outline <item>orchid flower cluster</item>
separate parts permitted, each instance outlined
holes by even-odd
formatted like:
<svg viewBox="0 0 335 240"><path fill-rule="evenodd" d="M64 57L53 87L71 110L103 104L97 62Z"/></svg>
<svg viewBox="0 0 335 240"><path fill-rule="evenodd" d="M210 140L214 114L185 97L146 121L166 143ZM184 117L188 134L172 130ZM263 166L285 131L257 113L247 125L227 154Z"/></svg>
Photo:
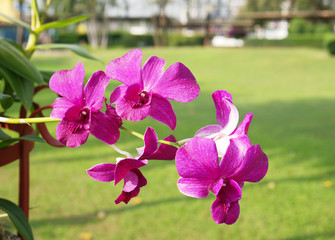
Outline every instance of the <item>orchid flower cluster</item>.
<svg viewBox="0 0 335 240"><path fill-rule="evenodd" d="M238 127L239 116L238 111L234 105L231 94L223 90L215 91L212 96L215 104L218 125L210 125L202 128L196 132L193 138L177 141L172 134L163 140L159 140L154 128L148 127L144 135L132 131L123 125L124 120L133 121L141 121L148 116L168 126L171 130L175 129L177 121L176 116L168 99L184 103L192 101L199 95L200 89L191 71L184 65L178 62L173 64L164 71L165 61L155 56L151 56L142 67L142 52L138 49L134 49L119 58L113 60L107 64L105 71L97 71L89 79L85 87L83 85L85 73L84 66L79 62L73 69L57 71L51 78L49 85L54 92L61 96L54 101L51 117L61 120L56 129L56 137L63 144L69 147L78 147L86 142L90 134L102 141L112 146L119 152L127 156L124 158L117 158L115 163L101 163L87 170L88 175L96 181L105 182L112 182L116 185L123 180L123 190L115 201L116 205L121 202L127 203L139 194L141 188L147 185L147 180L139 169L148 164L152 159L161 160L175 160L177 171L180 176L177 185L181 193L196 198L206 198L210 192L214 194L216 198L212 205L211 211L213 219L217 223L234 224L239 216L239 200L241 199L244 182L258 182L266 175L268 167L268 159L259 145L252 145L247 135L252 118L252 114L248 113ZM143 139L144 147L137 149L138 156L134 156L117 148L114 144L118 141L121 128ZM111 93L109 103L104 96L106 87L111 79L124 83L119 86Z"/></svg>

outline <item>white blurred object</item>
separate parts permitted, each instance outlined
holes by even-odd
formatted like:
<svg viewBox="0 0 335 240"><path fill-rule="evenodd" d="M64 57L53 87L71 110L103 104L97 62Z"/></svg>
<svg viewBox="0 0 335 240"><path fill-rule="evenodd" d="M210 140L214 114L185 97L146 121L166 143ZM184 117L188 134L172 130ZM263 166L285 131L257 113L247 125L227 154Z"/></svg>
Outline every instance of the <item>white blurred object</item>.
<svg viewBox="0 0 335 240"><path fill-rule="evenodd" d="M223 36L214 36L214 38L212 40L212 46L219 47L242 47L244 45L244 41L240 39L232 38L227 38Z"/></svg>

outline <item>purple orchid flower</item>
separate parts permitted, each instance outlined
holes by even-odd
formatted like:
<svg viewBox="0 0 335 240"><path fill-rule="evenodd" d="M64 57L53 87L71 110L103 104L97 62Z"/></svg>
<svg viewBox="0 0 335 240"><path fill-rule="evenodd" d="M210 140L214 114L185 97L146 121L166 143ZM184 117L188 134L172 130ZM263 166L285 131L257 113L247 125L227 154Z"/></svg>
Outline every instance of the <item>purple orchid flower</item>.
<svg viewBox="0 0 335 240"><path fill-rule="evenodd" d="M212 206L212 217L217 224L221 223L232 224L239 218L239 206L238 202L241 198L242 193L241 189L245 181L252 182L257 182L261 180L267 172L268 166L268 159L261 149L259 145L249 146L247 150L240 145L245 146L247 135L235 138L231 138L229 146L220 163L215 142L211 139L198 137L193 138L178 150L176 154L176 165L178 173L181 177L178 181L177 186L182 193L188 196L199 198L206 198L210 191L216 195L216 199Z"/></svg>
<svg viewBox="0 0 335 240"><path fill-rule="evenodd" d="M98 164L87 170L88 175L92 177L95 181L108 182L115 181L114 185L118 184L123 178L124 182L123 190L119 197L114 201L117 204L123 201L127 204L131 198L135 197L140 193L140 188L146 185L147 181L139 169L139 168L148 164L148 159L153 159L170 160L174 159L177 149L174 147L162 143L158 149L158 139L154 130L150 127L148 127L144 136L144 142L145 144L144 148L139 149L139 155L135 158L127 158L118 160L116 164L106 163ZM175 138L171 135L164 140L175 142Z"/></svg>
<svg viewBox="0 0 335 240"><path fill-rule="evenodd" d="M85 70L83 64L79 62L73 69L57 71L52 76L49 83L51 90L63 97L61 97L56 99L53 105L53 110L50 116L61 120L56 129L56 137L61 143L69 147L77 147L86 142L90 133L97 138L108 144L114 144L118 139L120 134L118 126L114 119L99 111L103 108L104 92L109 80L103 71L98 71L93 74L88 81L84 89L83 90L83 85L85 74Z"/></svg>
<svg viewBox="0 0 335 240"><path fill-rule="evenodd" d="M217 121L220 125L209 125L198 130L194 137L204 137L209 138L214 140L217 146L217 149L220 157L223 157L229 144L230 139L245 135L248 133L248 129L252 119L253 115L252 113L248 113L243 120L240 125L236 128L239 120L239 114L237 108L234 106L231 94L229 92L222 90L216 90L212 95L216 109ZM247 147L250 143L247 139L245 147Z"/></svg>
<svg viewBox="0 0 335 240"><path fill-rule="evenodd" d="M106 72L107 76L124 84L116 88L112 93L110 99L111 103L116 103L116 110L118 115L127 120L136 121L142 120L148 116L167 125L173 130L176 128L176 117L170 102L166 99L171 99L180 102L188 102L196 98L201 90L190 70L181 63L174 63L164 72L165 61L155 56L151 56L141 69L142 53L138 48L127 53L122 57L111 61L106 67Z"/></svg>

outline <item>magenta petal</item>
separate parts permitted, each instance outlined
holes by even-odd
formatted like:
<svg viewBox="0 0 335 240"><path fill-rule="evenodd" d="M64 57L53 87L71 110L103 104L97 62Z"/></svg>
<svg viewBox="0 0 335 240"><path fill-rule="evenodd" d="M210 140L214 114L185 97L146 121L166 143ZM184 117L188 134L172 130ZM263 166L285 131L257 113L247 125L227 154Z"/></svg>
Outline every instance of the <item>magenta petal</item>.
<svg viewBox="0 0 335 240"><path fill-rule="evenodd" d="M145 144L143 152L138 158L139 159L146 159L149 157L157 150L158 146L158 138L156 133L153 128L149 127L148 127L144 135L144 144Z"/></svg>
<svg viewBox="0 0 335 240"><path fill-rule="evenodd" d="M150 109L150 105L145 105L141 107L137 108L134 108L134 102L132 101L127 100L123 98L121 101L116 104L116 111L118 115L124 119L132 121L140 121L144 119L149 115Z"/></svg>
<svg viewBox="0 0 335 240"><path fill-rule="evenodd" d="M250 147L247 151L245 155L245 158L240 168L235 174L233 178L236 181L242 181L257 182L261 180L266 175L268 168L268 159L265 153L264 153L259 145L255 145Z"/></svg>
<svg viewBox="0 0 335 240"><path fill-rule="evenodd" d="M138 181L139 181L138 177L134 172L130 171L129 171L124 178L124 182L123 191L128 192L130 192L134 190L138 185Z"/></svg>
<svg viewBox="0 0 335 240"><path fill-rule="evenodd" d="M222 178L220 178L215 181L211 183L210 190L216 195L217 195L225 183L224 184L224 179Z"/></svg>
<svg viewBox="0 0 335 240"><path fill-rule="evenodd" d="M195 178L180 178L177 183L178 188L182 194L192 197L199 198L204 198L208 196L209 192L209 187L212 181L213 180L206 180Z"/></svg>
<svg viewBox="0 0 335 240"><path fill-rule="evenodd" d="M56 129L56 136L59 142L60 142L68 147L77 147L85 143L86 142L89 135L89 130L85 129L84 125L82 125L76 122L69 121L64 118L57 126Z"/></svg>
<svg viewBox="0 0 335 240"><path fill-rule="evenodd" d="M136 83L141 83L141 69L142 53L140 49L134 49L125 54L123 57L113 60L107 64L106 69L106 73L109 78L122 82L128 85L130 85Z"/></svg>
<svg viewBox="0 0 335 240"><path fill-rule="evenodd" d="M232 202L236 202L240 200L241 198L242 192L241 188L237 182L233 180L230 180L226 182L224 187L222 188L220 193L217 195L223 202L225 198L227 201Z"/></svg>
<svg viewBox="0 0 335 240"><path fill-rule="evenodd" d="M234 139L230 139L230 143L227 149L225 154L222 159L220 165L220 174L221 176L226 178L232 176L238 169L241 165L243 161L244 154L243 149L239 148L239 147L236 142L238 140Z"/></svg>
<svg viewBox="0 0 335 240"><path fill-rule="evenodd" d="M152 88L160 78L162 75L164 71L165 61L164 59L161 59L155 56L151 56L146 62L143 67L142 72L142 78L144 90L149 91L152 89Z"/></svg>
<svg viewBox="0 0 335 240"><path fill-rule="evenodd" d="M146 159L168 160L174 160L176 155L177 148L170 145L164 144L160 144L160 146L156 152L155 152ZM174 136L172 134L164 139L166 141L173 142L177 142Z"/></svg>
<svg viewBox="0 0 335 240"><path fill-rule="evenodd" d="M224 223L230 225L236 222L239 216L240 210L240 208L238 202L229 203L225 203L221 202L218 198L213 203L212 205L211 212L213 220L218 224L220 224Z"/></svg>
<svg viewBox="0 0 335 240"><path fill-rule="evenodd" d="M83 83L85 75L85 70L83 64L79 62L75 67L69 70L61 70L54 73L50 79L49 84L50 89L56 93L66 98L70 101L76 104L83 104Z"/></svg>
<svg viewBox="0 0 335 240"><path fill-rule="evenodd" d="M110 97L110 103L117 103L125 94L128 87L128 86L124 84L119 86L112 92L112 93Z"/></svg>
<svg viewBox="0 0 335 240"><path fill-rule="evenodd" d="M195 78L189 69L181 63L175 63L167 69L159 80L153 88L152 91L160 95L165 98L171 99L180 102L187 102L191 101L197 97L200 91L200 87L197 83Z"/></svg>
<svg viewBox="0 0 335 240"><path fill-rule="evenodd" d="M214 133L215 134L219 134L222 129L223 128L219 125L209 125L207 126L206 126L202 128L196 132L195 137L205 137L214 138ZM212 136L213 134L213 137L210 136Z"/></svg>
<svg viewBox="0 0 335 240"><path fill-rule="evenodd" d="M105 100L106 108L106 115L114 121L117 125L119 128L123 123L123 122L120 116L116 113L116 109L111 105L106 103L106 102Z"/></svg>
<svg viewBox="0 0 335 240"><path fill-rule="evenodd" d="M114 180L114 173L116 165L114 164L107 163L103 163L94 166L91 168L87 170L88 175L94 179L94 180L104 182L109 182Z"/></svg>
<svg viewBox="0 0 335 240"><path fill-rule="evenodd" d="M228 134L232 133L235 129L238 123L239 117L238 111L232 102L228 96L231 95L227 92L222 90L218 90L212 94L216 109L217 122L224 128L224 133Z"/></svg>
<svg viewBox="0 0 335 240"><path fill-rule="evenodd" d="M240 124L234 131L231 135L232 136L246 135L248 132L249 127L252 120L253 114L251 113L247 113L243 120Z"/></svg>
<svg viewBox="0 0 335 240"><path fill-rule="evenodd" d="M96 113L92 114L91 118L90 133L97 138L102 141L106 143L111 145L117 142L118 138L119 140L120 132L118 126L115 121L102 112L98 112Z"/></svg>
<svg viewBox="0 0 335 240"><path fill-rule="evenodd" d="M142 90L140 85L138 84L134 84L130 86L129 86L126 91L124 97L121 98L116 104L116 111L119 116L127 120L134 121L140 121L147 117L149 113L150 109L150 103L151 97L149 94L149 99L148 103L142 105L139 101L139 94Z"/></svg>
<svg viewBox="0 0 335 240"><path fill-rule="evenodd" d="M117 164L115 172L115 185L119 182L126 176L129 171L133 169L137 169L141 167L146 165L148 163L147 160L128 159L121 159Z"/></svg>
<svg viewBox="0 0 335 240"><path fill-rule="evenodd" d="M65 115L69 108L75 107L74 106L75 104L68 100L68 99L62 97L55 99L55 100L53 104L53 109L50 115L50 117L59 119L63 119L65 116Z"/></svg>
<svg viewBox="0 0 335 240"><path fill-rule="evenodd" d="M97 71L91 76L86 85L84 89L84 93L86 106L90 107L92 111L97 111L103 108L103 104L105 89L109 82L109 78L107 77L103 71Z"/></svg>
<svg viewBox="0 0 335 240"><path fill-rule="evenodd" d="M150 108L149 116L156 120L165 124L170 127L171 130L174 130L176 126L176 117L170 102L164 98L156 94L153 94L152 96Z"/></svg>
<svg viewBox="0 0 335 240"><path fill-rule="evenodd" d="M188 178L193 178L209 179L216 180L219 176L219 167L218 156L216 146L214 141L210 139L204 138L199 138L197 137L190 140L183 146L177 150L176 157L176 167L178 172L181 177Z"/></svg>
<svg viewBox="0 0 335 240"><path fill-rule="evenodd" d="M119 196L115 201L115 204L118 204L123 201L123 202L127 204L132 198L137 196L139 194L140 190L140 188L138 187L133 190L134 191L128 192L122 191L122 192Z"/></svg>

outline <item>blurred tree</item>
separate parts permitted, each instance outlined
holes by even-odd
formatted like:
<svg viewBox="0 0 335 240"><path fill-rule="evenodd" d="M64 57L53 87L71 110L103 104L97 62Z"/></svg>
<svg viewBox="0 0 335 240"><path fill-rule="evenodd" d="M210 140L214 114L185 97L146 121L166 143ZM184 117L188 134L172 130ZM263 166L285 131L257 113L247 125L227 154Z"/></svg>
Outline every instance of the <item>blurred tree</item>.
<svg viewBox="0 0 335 240"><path fill-rule="evenodd" d="M108 17L106 13L106 9L108 5L116 5L116 0L66 0L68 1L60 0L52 0L52 8L53 6L55 17L62 18L74 15L89 13L93 15L87 22L87 33L89 44L93 47L102 47L106 48L108 44Z"/></svg>
<svg viewBox="0 0 335 240"><path fill-rule="evenodd" d="M291 10L300 11L309 11L324 10L335 9L335 0L247 0L244 9L243 7L243 11L250 12L273 11L279 11L281 10L281 6L284 2L289 3L290 3L290 6Z"/></svg>
<svg viewBox="0 0 335 240"><path fill-rule="evenodd" d="M157 16L153 16L154 34L154 45L157 46L166 46L167 44L167 39L168 23L168 19L166 15L166 5L172 0L154 0L154 4L157 4L158 8L158 14Z"/></svg>

